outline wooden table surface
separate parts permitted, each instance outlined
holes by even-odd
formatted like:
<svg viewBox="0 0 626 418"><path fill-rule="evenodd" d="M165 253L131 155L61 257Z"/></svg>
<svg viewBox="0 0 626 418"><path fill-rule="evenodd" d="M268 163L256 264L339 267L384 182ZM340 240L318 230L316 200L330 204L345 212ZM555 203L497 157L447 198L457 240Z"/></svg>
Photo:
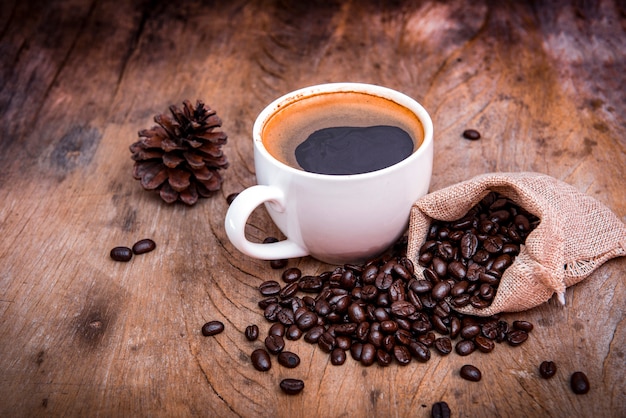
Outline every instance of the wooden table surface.
<svg viewBox="0 0 626 418"><path fill-rule="evenodd" d="M428 417L433 403L446 400L455 416L626 417L625 355L626 345L624 258L608 261L586 280L567 290L565 308L551 301L528 312L505 315L506 320L526 319L536 324L528 342L517 348L499 344L492 354L433 356L427 364L366 368L349 358L344 366L332 366L325 352L301 340L287 344L303 361L292 371L276 365L266 374L253 369L248 355L262 342L249 343L242 334L247 325L257 323L263 336L269 326L258 307L258 284L280 276L268 263L243 256L228 242L223 225L228 195L255 184L251 132L255 117L269 101L294 89L323 82L352 81L385 85L414 97L430 111L436 128L432 191L482 173L502 171L536 171L559 178L607 205L622 220L626 219L626 7L622 1L557 1L545 2L481 1L250 1L208 2L7 0L0 5L0 416L263 416L274 417L403 416ZM221 191L191 207L166 204L133 179L129 145L137 139L137 130L153 126L153 116L186 99L203 100L217 111L230 138L224 149L230 162ZM122 264L109 259L110 248L150 237L158 244L155 251ZM255 240L279 234L264 210L254 212L249 231ZM569 375L580 369L589 376L591 392L576 396L569 387ZM277 387L285 376L303 379L307 387L299 396L287 397ZM308 275L333 268L309 258L288 261ZM469 361L484 372L478 384L460 379L458 369ZM213 338L202 337L199 329L208 320L222 320L226 330ZM539 362L554 359L560 370L552 380L538 378ZM460 133L470 127L482 132L480 141L463 140Z"/></svg>

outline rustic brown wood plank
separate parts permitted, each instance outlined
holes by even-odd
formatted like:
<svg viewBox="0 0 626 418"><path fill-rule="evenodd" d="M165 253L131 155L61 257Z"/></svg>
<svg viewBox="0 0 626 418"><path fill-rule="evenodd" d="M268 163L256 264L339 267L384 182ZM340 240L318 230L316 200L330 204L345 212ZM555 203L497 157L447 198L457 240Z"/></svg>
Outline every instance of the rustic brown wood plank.
<svg viewBox="0 0 626 418"><path fill-rule="evenodd" d="M527 343L517 348L500 345L489 355L434 357L426 364L364 368L349 359L343 367L332 366L323 351L302 341L288 343L303 361L291 372L275 364L267 374L252 368L248 354L263 343L244 340L244 327L256 322L263 336L269 327L258 307L258 283L280 276L268 263L243 256L229 243L223 228L227 195L255 184L250 133L256 115L275 97L305 85L334 81L357 81L387 85L417 98L430 111L436 127L435 162L432 191L489 171L540 171L565 181L608 205L622 220L626 219L624 65L626 61L626 10L620 2L472 2L285 1L183 2L5 2L0 5L0 203L0 416L429 416L433 402L446 400L456 416L625 416L626 410L624 347L625 258L609 261L581 284L567 290L565 308L550 302L530 311L505 317L529 319L536 327ZM131 178L132 163L128 149L140 129L153 125L152 116L185 99L201 99L218 111L230 140L225 149L231 164L222 191L192 207L166 205ZM113 262L107 254L114 245L129 245L146 236L157 241L157 249L125 264ZM279 233L261 208L254 213L248 231L257 240ZM575 396L567 385L570 372L585 370L593 387L587 395ZM303 378L307 389L297 397L285 397L277 387L283 377ZM469 361L483 371L483 381L474 384L458 378L458 369ZM559 372L552 381L537 378L538 363L549 358L558 362ZM199 335L203 323L214 318L225 323L225 332L209 339ZM309 275L333 268L308 258L289 261ZM463 140L460 133L470 126L484 135L476 143Z"/></svg>

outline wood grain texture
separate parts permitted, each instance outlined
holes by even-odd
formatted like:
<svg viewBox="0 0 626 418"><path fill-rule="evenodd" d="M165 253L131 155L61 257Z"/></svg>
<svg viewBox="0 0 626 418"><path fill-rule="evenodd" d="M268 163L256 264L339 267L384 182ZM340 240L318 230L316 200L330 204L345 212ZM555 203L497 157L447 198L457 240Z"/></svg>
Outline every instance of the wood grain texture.
<svg viewBox="0 0 626 418"><path fill-rule="evenodd" d="M279 276L266 262L243 257L228 241L223 226L227 195L255 184L250 134L255 117L269 101L296 88L329 81L355 81L385 85L413 96L430 111L435 127L435 159L431 191L491 171L535 171L549 174L600 200L624 220L626 216L626 100L626 6L620 1L501 2L497 1L292 1L168 2L135 0L122 2L25 0L0 3L0 282L0 416L429 416L432 403L447 400L455 416L602 416L626 416L625 259L611 260L580 284L567 290L567 307L549 303L506 319L524 318L536 324L530 340L521 347L498 346L491 355L433 357L427 364L364 368L349 359L343 367L331 366L327 354L303 341L288 343L303 361L294 371L277 366L262 374L252 367L248 355L262 343L249 343L242 334L247 324L258 323L262 336L269 326L257 306L259 283ZM132 179L129 145L136 140L138 130L153 125L152 116L185 99L202 99L219 113L230 139L225 149L231 164L222 191L192 207L164 204ZM156 241L158 249L126 263L112 262L108 250L148 237ZM261 208L254 213L247 231L256 240L280 233ZM569 374L585 370L593 387L587 395L577 396L569 390ZM300 396L288 397L279 392L278 383L284 376L304 379L307 388ZM458 378L458 369L468 361L483 370L483 381L474 384ZM288 262L311 275L332 268L308 257ZM224 322L227 330L211 339L200 336L201 324L214 319ZM555 379L543 380L536 375L539 363L550 358L560 367ZM461 131L471 127L483 133L481 141L463 141Z"/></svg>

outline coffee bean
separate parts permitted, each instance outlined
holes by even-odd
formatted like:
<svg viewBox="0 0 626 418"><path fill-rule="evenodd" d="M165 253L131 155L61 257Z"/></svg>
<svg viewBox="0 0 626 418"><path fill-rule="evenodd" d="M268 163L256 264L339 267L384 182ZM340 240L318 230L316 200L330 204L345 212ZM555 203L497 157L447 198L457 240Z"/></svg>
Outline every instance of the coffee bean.
<svg viewBox="0 0 626 418"><path fill-rule="evenodd" d="M288 284L280 290L279 294L278 294L281 299L287 299L292 297L295 296L299 289L298 284L299 283L292 283Z"/></svg>
<svg viewBox="0 0 626 418"><path fill-rule="evenodd" d="M131 249L127 247L121 246L117 246L119 247L114 247L110 252L110 256L113 260L123 262L127 262L131 260L133 254Z"/></svg>
<svg viewBox="0 0 626 418"><path fill-rule="evenodd" d="M362 353L363 345L363 344L359 342L356 342L351 345L350 350L351 357L356 361L360 361Z"/></svg>
<svg viewBox="0 0 626 418"><path fill-rule="evenodd" d="M481 335L479 335L474 338L474 342L479 351L480 351L484 353L488 353L494 350L495 346L495 345L494 341L487 338Z"/></svg>
<svg viewBox="0 0 626 418"><path fill-rule="evenodd" d="M464 130L462 134L463 138L474 141L479 139L482 137L481 136L480 132L474 129L466 129L468 130Z"/></svg>
<svg viewBox="0 0 626 418"><path fill-rule="evenodd" d="M548 379L552 377L556 374L557 368L556 364L552 361L544 361L540 364L539 369L540 376L546 379Z"/></svg>
<svg viewBox="0 0 626 418"><path fill-rule="evenodd" d="M299 289L304 292L316 293L320 291L323 285L322 280L317 276L302 276L298 282Z"/></svg>
<svg viewBox="0 0 626 418"><path fill-rule="evenodd" d="M251 355L251 360L253 365L257 370L262 371L268 371L271 367L271 359L269 353L263 349L260 348L253 351Z"/></svg>
<svg viewBox="0 0 626 418"><path fill-rule="evenodd" d="M309 343L314 344L318 343L319 340L321 336L325 331L324 327L320 325L318 325L313 327L306 332L304 336L304 340Z"/></svg>
<svg viewBox="0 0 626 418"><path fill-rule="evenodd" d="M396 301L391 304L391 310L392 314L398 317L404 318L409 316L416 312L416 307L408 301Z"/></svg>
<svg viewBox="0 0 626 418"><path fill-rule="evenodd" d="M373 344L369 343L365 343L362 347L360 359L362 365L366 366L371 366L376 360L376 353L377 349Z"/></svg>
<svg viewBox="0 0 626 418"><path fill-rule="evenodd" d="M268 335L273 335L283 337L285 334L286 328L283 324L279 323L275 323L271 325L268 331Z"/></svg>
<svg viewBox="0 0 626 418"><path fill-rule="evenodd" d="M532 323L525 321L518 320L513 322L512 324L515 329L527 332L527 333L532 331L534 327Z"/></svg>
<svg viewBox="0 0 626 418"><path fill-rule="evenodd" d="M258 306L262 309L265 310L269 305L278 303L278 298L274 296L273 296L262 299L258 302Z"/></svg>
<svg viewBox="0 0 626 418"><path fill-rule="evenodd" d="M507 335L506 339L510 346L516 346L520 345L526 341L528 337L528 334L524 331L517 330L509 333Z"/></svg>
<svg viewBox="0 0 626 418"><path fill-rule="evenodd" d="M451 411L447 403L443 401L439 402L437 402L432 406L431 415L432 418L450 418L451 416Z"/></svg>
<svg viewBox="0 0 626 418"><path fill-rule="evenodd" d="M419 342L411 341L408 347L410 353L417 361L422 362L426 362L430 359L431 355L430 350L423 344Z"/></svg>
<svg viewBox="0 0 626 418"><path fill-rule="evenodd" d="M300 359L298 355L292 352L288 351L283 351L277 356L278 363L287 368L293 368L297 367L300 363Z"/></svg>
<svg viewBox="0 0 626 418"><path fill-rule="evenodd" d="M471 340L462 340L457 343L455 347L455 351L460 355L462 356L466 356L470 354L475 351L475 345L473 341Z"/></svg>
<svg viewBox="0 0 626 418"><path fill-rule="evenodd" d="M285 394L290 395L296 395L303 391L304 387L304 383L302 380L290 378L286 378L281 381L279 385L281 389Z"/></svg>
<svg viewBox="0 0 626 418"><path fill-rule="evenodd" d="M334 337L328 332L324 332L319 338L318 342L318 346L324 351L328 353L329 353L335 348L336 342Z"/></svg>
<svg viewBox="0 0 626 418"><path fill-rule="evenodd" d="M259 336L259 329L257 325L253 324L246 327L244 335L249 341L255 341Z"/></svg>
<svg viewBox="0 0 626 418"><path fill-rule="evenodd" d="M331 364L336 365L342 365L345 363L346 359L346 353L343 349L339 348L334 348L336 349L333 349L330 355Z"/></svg>
<svg viewBox="0 0 626 418"><path fill-rule="evenodd" d="M480 370L476 367L472 365L463 365L460 371L460 375L463 379L471 381L476 382L480 381L482 377Z"/></svg>
<svg viewBox="0 0 626 418"><path fill-rule="evenodd" d="M259 290L262 295L267 297L268 296L274 296L279 294L281 290L281 288L280 284L276 281L272 280L269 280L264 282L259 285Z"/></svg>
<svg viewBox="0 0 626 418"><path fill-rule="evenodd" d="M407 347L402 345L395 345L393 351L393 356L400 365L407 365L410 363L411 359L411 355Z"/></svg>
<svg viewBox="0 0 626 418"><path fill-rule="evenodd" d="M268 352L273 354L277 354L281 352L285 347L285 343L283 337L276 335L271 335L271 334L266 337L265 342L265 346Z"/></svg>
<svg viewBox="0 0 626 418"><path fill-rule="evenodd" d="M222 322L218 321L211 321L204 324L201 330L203 336L211 336L216 335L224 331L224 325Z"/></svg>
<svg viewBox="0 0 626 418"><path fill-rule="evenodd" d="M283 281L284 282L288 284L293 283L297 281L301 278L302 274L300 269L293 267L288 269L287 269L282 273L281 277Z"/></svg>
<svg viewBox="0 0 626 418"><path fill-rule="evenodd" d="M432 297L436 300L441 300L448 296L450 292L451 288L450 284L446 281L441 281L434 285L434 286L431 293Z"/></svg>
<svg viewBox="0 0 626 418"><path fill-rule="evenodd" d="M466 232L463 236L460 243L461 253L462 257L466 259L471 259L476 253L479 244L478 239L475 234L470 232Z"/></svg>
<svg viewBox="0 0 626 418"><path fill-rule="evenodd" d="M434 341L434 345L436 349L439 353L443 355L447 355L451 353L452 349L452 343L449 337L441 337L439 338L438 338Z"/></svg>
<svg viewBox="0 0 626 418"><path fill-rule="evenodd" d="M287 329L285 333L285 338L286 338L293 341L297 340L301 338L303 334L303 332L297 325L293 324L287 328Z"/></svg>
<svg viewBox="0 0 626 418"><path fill-rule="evenodd" d="M589 392L590 388L590 384L588 378L584 372L577 371L572 374L570 380L570 384L572 391L576 394L585 394Z"/></svg>
<svg viewBox="0 0 626 418"><path fill-rule="evenodd" d="M384 367L389 366L392 362L393 359L391 355L386 351L382 349L377 349L376 354L376 361L379 366Z"/></svg>
<svg viewBox="0 0 626 418"><path fill-rule="evenodd" d="M147 253L152 251L156 248L156 244L153 240L149 239L142 239L134 244L132 247L132 252L137 255Z"/></svg>
<svg viewBox="0 0 626 418"><path fill-rule="evenodd" d="M462 328L460 332L460 336L464 339L468 339L468 340L472 339L478 335L481 331L481 327L479 325L475 324L471 324L466 326Z"/></svg>
<svg viewBox="0 0 626 418"><path fill-rule="evenodd" d="M296 324L302 331L306 331L317 325L318 321L318 316L314 312L310 311L306 311L296 319Z"/></svg>

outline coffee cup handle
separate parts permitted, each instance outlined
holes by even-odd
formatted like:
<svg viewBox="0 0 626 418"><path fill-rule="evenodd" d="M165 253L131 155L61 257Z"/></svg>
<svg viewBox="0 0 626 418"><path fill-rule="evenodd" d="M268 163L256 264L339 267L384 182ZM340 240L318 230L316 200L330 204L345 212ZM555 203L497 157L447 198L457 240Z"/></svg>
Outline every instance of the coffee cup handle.
<svg viewBox="0 0 626 418"><path fill-rule="evenodd" d="M271 202L281 212L285 209L284 194L279 188L263 185L256 185L246 189L233 200L227 212L225 222L225 230L230 241L238 250L247 255L258 259L275 260L301 257L309 254L307 250L300 245L289 239L273 243L262 244L250 242L245 235L245 225L252 212L262 203Z"/></svg>

